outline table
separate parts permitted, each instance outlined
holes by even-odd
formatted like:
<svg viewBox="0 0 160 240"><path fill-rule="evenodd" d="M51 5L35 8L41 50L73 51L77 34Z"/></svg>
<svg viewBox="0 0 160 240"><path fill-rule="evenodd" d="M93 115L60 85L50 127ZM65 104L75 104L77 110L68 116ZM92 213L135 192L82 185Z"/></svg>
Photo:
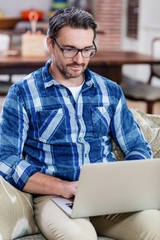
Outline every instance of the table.
<svg viewBox="0 0 160 240"><path fill-rule="evenodd" d="M136 64L134 65L141 64L160 64L160 58L154 58L153 56L140 53L131 51L125 51L122 50L118 51L111 51L105 52L107 51L97 53L96 57L92 59L90 65L93 70L103 75L120 84L122 83L123 75L122 71L122 67L126 64Z"/></svg>
<svg viewBox="0 0 160 240"><path fill-rule="evenodd" d="M90 69L118 83L119 84L121 84L122 80L122 66L125 64L160 64L160 58L155 58L149 55L147 55L135 52L127 51L105 51L103 52L98 52L95 57L91 58L89 65ZM16 74L27 74L43 66L45 62L49 59L49 56L43 57L35 57L9 56L2 56L1 54L0 59L0 74L7 74L11 75Z"/></svg>

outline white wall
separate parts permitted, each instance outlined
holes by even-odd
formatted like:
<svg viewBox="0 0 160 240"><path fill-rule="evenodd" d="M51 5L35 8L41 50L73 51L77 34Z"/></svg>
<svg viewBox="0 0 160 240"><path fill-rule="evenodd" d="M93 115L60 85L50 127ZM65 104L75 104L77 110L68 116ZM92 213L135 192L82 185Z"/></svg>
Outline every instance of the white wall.
<svg viewBox="0 0 160 240"><path fill-rule="evenodd" d="M123 36L123 49L129 49L137 51L143 53L150 54L151 52L151 42L153 38L159 36L160 38L160 12L159 14L160 6L160 0L140 0L139 24L138 40L131 39L126 37L125 30L124 31ZM136 67L134 66L125 66L123 69L124 73L131 76L131 77L135 77L139 80L143 81L147 81L148 78L150 73L150 69L149 65L140 65ZM125 19L127 14L126 7L126 1L128 0L124 0L124 13ZM126 22L124 22L124 29L127 27L126 26ZM155 83L156 85L156 80Z"/></svg>
<svg viewBox="0 0 160 240"><path fill-rule="evenodd" d="M46 13L46 17L48 17L47 12L49 11L52 1L53 0L0 0L0 11L1 11L7 16L11 16L15 17L16 16L20 16L20 14L21 10L28 9L37 9L42 10ZM93 8L93 13L95 9L96 8L92 5L98 0L91 0L88 2L87 0L87 3L91 5ZM73 4L78 0L68 0L68 3L72 5Z"/></svg>
<svg viewBox="0 0 160 240"><path fill-rule="evenodd" d="M37 9L45 11L46 13L48 12L52 1L50 0L0 0L0 11L1 11L7 16L11 16L15 17L16 16L20 16L20 14L21 10L28 9Z"/></svg>
<svg viewBox="0 0 160 240"><path fill-rule="evenodd" d="M151 47L151 40L155 37L160 36L160 12L159 14L160 6L160 1L158 0L150 1L152 0L141 0L141 9L140 28L139 34L140 44L140 49L143 53L144 52L150 53L151 50L150 45Z"/></svg>

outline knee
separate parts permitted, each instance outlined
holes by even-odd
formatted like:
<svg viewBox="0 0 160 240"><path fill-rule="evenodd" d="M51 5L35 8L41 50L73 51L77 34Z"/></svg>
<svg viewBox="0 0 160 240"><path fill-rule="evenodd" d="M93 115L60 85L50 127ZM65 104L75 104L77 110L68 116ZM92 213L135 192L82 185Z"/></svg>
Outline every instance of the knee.
<svg viewBox="0 0 160 240"><path fill-rule="evenodd" d="M142 226L141 239L148 240L159 240L160 238L160 211L158 210L147 210L143 212L143 214L145 218L143 218L143 225L141 220L141 224Z"/></svg>
<svg viewBox="0 0 160 240"><path fill-rule="evenodd" d="M49 197L40 197L36 199L35 200L35 217L37 225L40 230L45 237L49 240L81 240L97 240L97 235L95 229L92 224L88 218L72 219L67 216L59 207L51 201Z"/></svg>
<svg viewBox="0 0 160 240"><path fill-rule="evenodd" d="M47 228L47 230L43 231L43 229L41 229L45 237L47 237L48 240L54 240L52 239L59 240L83 240L97 240L97 235L95 230L93 226L89 221L85 222L85 219L82 219L82 221L79 219L75 220L71 220L72 222L71 226L69 226L70 224L63 222L61 226L60 225L58 226L55 224L49 224Z"/></svg>
<svg viewBox="0 0 160 240"><path fill-rule="evenodd" d="M160 240L160 211L158 210L146 210L137 214L138 217L134 219L138 220L137 221L135 225L136 226L134 230L136 230L136 233L139 233L139 239L144 240Z"/></svg>
<svg viewBox="0 0 160 240"><path fill-rule="evenodd" d="M67 233L66 231L65 236L68 236L63 238L66 240L83 240L81 239L86 240L97 240L97 235L95 230L92 224L88 221L87 220L87 224L83 218L83 223L82 221L79 225L79 221L77 224L75 219L75 224L74 228L70 229L67 229Z"/></svg>

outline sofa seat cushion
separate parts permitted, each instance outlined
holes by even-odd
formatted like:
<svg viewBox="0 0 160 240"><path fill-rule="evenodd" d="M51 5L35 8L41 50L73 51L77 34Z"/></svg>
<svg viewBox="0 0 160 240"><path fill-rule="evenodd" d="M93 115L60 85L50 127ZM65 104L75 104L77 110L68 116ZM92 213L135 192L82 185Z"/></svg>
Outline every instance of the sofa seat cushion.
<svg viewBox="0 0 160 240"><path fill-rule="evenodd" d="M33 235L29 235L24 237L17 238L14 240L47 240L41 235L43 234L37 234Z"/></svg>
<svg viewBox="0 0 160 240"><path fill-rule="evenodd" d="M7 182L0 176L0 239L3 240L16 239L14 238L25 236L30 234L34 234L39 232L38 229L35 224L34 219L33 205L32 201L32 197L30 194L24 193L16 189Z"/></svg>
<svg viewBox="0 0 160 240"><path fill-rule="evenodd" d="M47 240L40 234L35 234L37 235L32 235L20 238L16 238L16 240ZM99 236L97 240L114 240L114 239L106 237L101 237Z"/></svg>

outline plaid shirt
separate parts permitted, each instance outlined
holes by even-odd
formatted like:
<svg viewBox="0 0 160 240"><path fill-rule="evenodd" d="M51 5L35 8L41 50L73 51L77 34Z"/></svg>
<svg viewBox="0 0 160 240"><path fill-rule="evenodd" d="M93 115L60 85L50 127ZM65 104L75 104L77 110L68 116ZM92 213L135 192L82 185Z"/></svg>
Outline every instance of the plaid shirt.
<svg viewBox="0 0 160 240"><path fill-rule="evenodd" d="M82 164L112 161L116 160L112 150L111 139L112 137L121 148L127 160L132 159L137 159L150 158L152 154L150 147L146 141L139 127L133 118L132 114L128 109L124 96L121 89L116 83L86 69L85 74L85 81L76 102L68 89L54 80L49 73L50 60L45 66L29 75L23 80L13 85L10 90L6 98L1 116L0 125L0 174L8 181L17 188L22 189L30 176L37 172L40 172L67 180L72 181L78 179Z"/></svg>

